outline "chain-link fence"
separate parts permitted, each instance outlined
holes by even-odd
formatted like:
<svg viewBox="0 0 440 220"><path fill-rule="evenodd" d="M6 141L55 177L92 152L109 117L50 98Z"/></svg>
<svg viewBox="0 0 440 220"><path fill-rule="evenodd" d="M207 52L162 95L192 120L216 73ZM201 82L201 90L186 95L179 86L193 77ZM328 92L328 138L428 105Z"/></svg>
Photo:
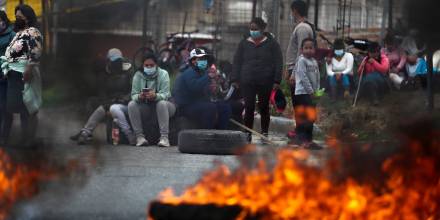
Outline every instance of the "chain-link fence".
<svg viewBox="0 0 440 220"><path fill-rule="evenodd" d="M289 17L291 0L169 0L106 0L96 1L74 0L52 1L52 15L50 22L53 38L56 40L49 45L61 50L72 49L62 45L72 45L71 41L86 40L84 49L93 54L100 53L111 47L120 47L127 53L131 55L146 42L158 52L167 48L174 50L187 46L187 40L191 39L191 45L204 46L212 50L220 60L231 60L239 42L247 32L248 23L254 15L262 17L268 21L268 30L275 34L285 52L293 27L293 22ZM349 36L356 33L363 32L377 35L388 26L389 0L307 0L309 7L309 20L313 23L317 22L317 26L323 33L334 37L339 36ZM393 4L393 18L399 18L402 4ZM79 49L82 44L75 44L75 49Z"/></svg>

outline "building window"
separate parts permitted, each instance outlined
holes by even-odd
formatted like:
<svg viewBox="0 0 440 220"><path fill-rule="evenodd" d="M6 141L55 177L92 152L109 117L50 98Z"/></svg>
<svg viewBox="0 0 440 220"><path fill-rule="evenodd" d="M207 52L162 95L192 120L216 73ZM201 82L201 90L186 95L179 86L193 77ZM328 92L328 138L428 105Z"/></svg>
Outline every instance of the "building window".
<svg viewBox="0 0 440 220"><path fill-rule="evenodd" d="M252 18L252 13L253 3L250 1L232 1L234 2L229 2L227 5L227 14L228 16L226 18L228 23L231 24L242 24L250 22Z"/></svg>

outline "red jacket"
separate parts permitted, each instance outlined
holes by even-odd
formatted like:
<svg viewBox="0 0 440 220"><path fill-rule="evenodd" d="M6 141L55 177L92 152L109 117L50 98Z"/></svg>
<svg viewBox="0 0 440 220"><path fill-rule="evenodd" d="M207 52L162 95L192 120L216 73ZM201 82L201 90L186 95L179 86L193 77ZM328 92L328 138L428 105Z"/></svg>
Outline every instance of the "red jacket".
<svg viewBox="0 0 440 220"><path fill-rule="evenodd" d="M380 63L375 60L371 63L368 62L369 57L365 57L358 69L358 74L361 74L363 70L364 72L362 73L366 75L375 72L377 72L387 75L389 71L389 61L387 57L384 53L381 53L381 59Z"/></svg>

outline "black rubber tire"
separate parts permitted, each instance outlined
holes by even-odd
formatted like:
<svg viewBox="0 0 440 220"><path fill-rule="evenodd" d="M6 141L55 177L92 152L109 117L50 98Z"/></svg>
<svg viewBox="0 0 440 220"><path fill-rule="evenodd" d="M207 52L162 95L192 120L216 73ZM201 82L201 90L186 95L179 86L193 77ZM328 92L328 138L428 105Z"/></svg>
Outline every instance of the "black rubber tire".
<svg viewBox="0 0 440 220"><path fill-rule="evenodd" d="M247 135L244 133L239 131L223 130L209 130L195 129L193 130L184 130L179 133L178 144L178 148L181 153L199 154L220 155L228 155L237 154L241 148L247 144Z"/></svg>

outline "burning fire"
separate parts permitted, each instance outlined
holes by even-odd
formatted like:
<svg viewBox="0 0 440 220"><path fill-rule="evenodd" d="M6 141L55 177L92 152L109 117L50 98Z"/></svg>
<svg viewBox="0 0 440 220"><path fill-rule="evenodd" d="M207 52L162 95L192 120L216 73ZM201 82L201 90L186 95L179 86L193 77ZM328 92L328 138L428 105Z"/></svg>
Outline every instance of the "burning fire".
<svg viewBox="0 0 440 220"><path fill-rule="evenodd" d="M171 189L167 189L160 194L159 199L161 203L176 205L181 204L197 204L201 205L214 204L221 206L237 205L244 208L238 219L244 219L250 216L257 216L261 219L337 219L341 220L350 219L385 220L398 219L398 220L411 219L440 220L440 141L434 139L420 140L412 140L397 153L385 160L381 166L381 173L384 179L363 181L350 176L337 179L336 174L346 166L341 161L350 155L344 153L337 139L328 140L328 145L336 150L338 156L333 156L323 168L309 166L306 162L309 156L308 152L289 149L282 149L277 152L277 163L273 169L269 169L264 161L260 160L256 168L248 168L242 167L232 171L226 166L222 165L212 171L205 174L198 183L187 189L181 196L175 196ZM367 151L368 147L361 150Z"/></svg>
<svg viewBox="0 0 440 220"><path fill-rule="evenodd" d="M37 194L39 190L39 183L55 180L63 176L66 176L75 172L79 172L84 173L87 169L84 164L80 164L78 160L68 160L66 164L61 166L56 166L47 162L40 164L32 163L34 164L17 164L0 148L0 220L6 219L10 213L10 211L17 202L24 199L28 199ZM91 165L94 165L96 155L91 155L90 157ZM89 159L87 156L85 160Z"/></svg>
<svg viewBox="0 0 440 220"><path fill-rule="evenodd" d="M0 149L0 200L1 198L0 207L0 219L5 219L7 216L9 211L15 203L19 200L24 198L28 198L34 194L38 191L37 183L41 181L50 179L54 177L54 173L48 172L42 172L38 170L19 164L14 164L11 159L4 151Z"/></svg>

